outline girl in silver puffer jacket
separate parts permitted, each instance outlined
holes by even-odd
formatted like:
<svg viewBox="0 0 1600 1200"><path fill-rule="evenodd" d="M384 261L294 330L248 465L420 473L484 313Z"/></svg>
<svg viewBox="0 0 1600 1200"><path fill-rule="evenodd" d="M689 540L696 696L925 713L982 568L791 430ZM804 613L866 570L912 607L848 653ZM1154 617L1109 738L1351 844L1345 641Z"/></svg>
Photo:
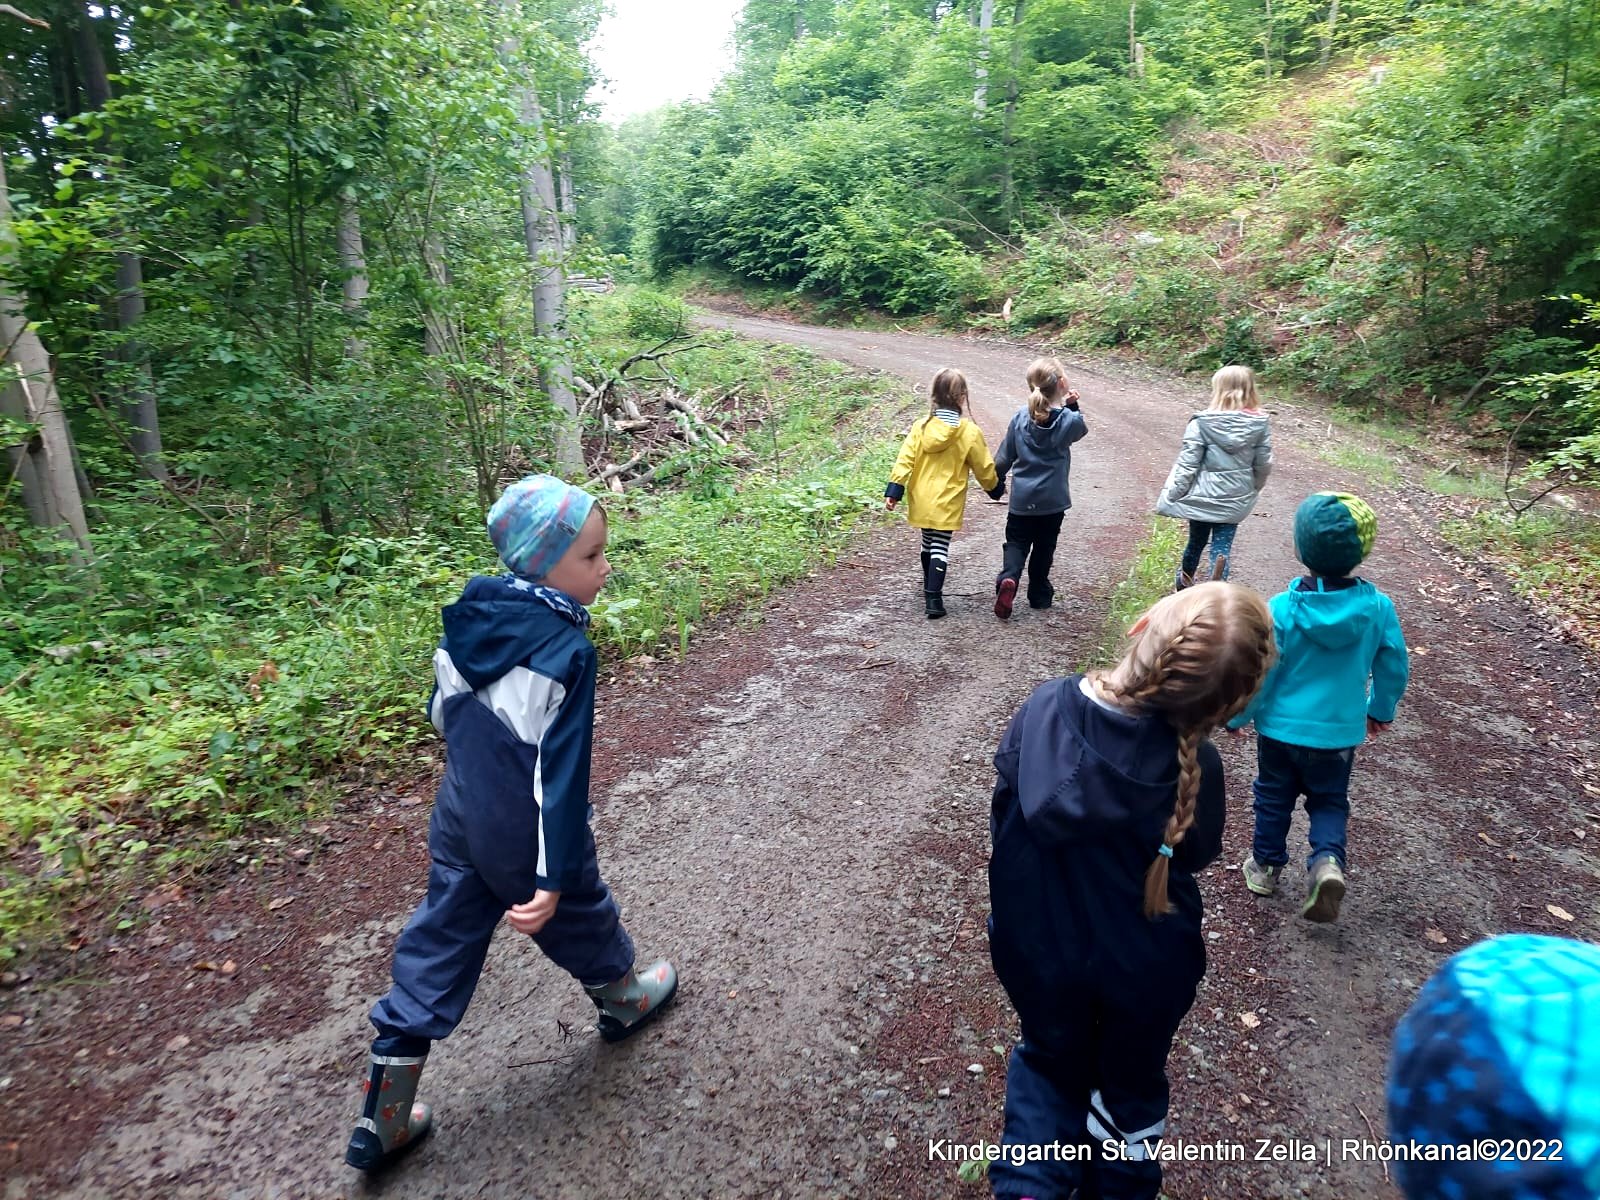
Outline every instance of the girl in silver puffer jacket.
<svg viewBox="0 0 1600 1200"><path fill-rule="evenodd" d="M1156 512L1189 521L1189 537L1174 584L1179 591L1191 585L1209 540L1212 576L1228 577L1228 563L1237 526L1252 511L1272 468L1270 420L1259 404L1254 375L1249 367L1229 364L1212 376L1212 400L1208 409L1191 417L1186 428L1182 448L1157 501Z"/></svg>

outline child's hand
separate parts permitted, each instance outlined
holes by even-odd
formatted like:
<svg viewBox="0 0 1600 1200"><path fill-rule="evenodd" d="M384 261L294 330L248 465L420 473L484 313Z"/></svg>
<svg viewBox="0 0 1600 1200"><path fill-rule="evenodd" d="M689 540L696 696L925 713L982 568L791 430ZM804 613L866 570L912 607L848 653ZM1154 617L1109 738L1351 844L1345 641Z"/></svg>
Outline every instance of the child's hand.
<svg viewBox="0 0 1600 1200"><path fill-rule="evenodd" d="M1226 729L1226 733L1230 738L1241 741L1246 739L1247 735L1246 727L1240 727L1238 728L1230 728Z"/></svg>
<svg viewBox="0 0 1600 1200"><path fill-rule="evenodd" d="M1078 405L1081 399L1080 394L1069 386L1066 395L1066 403L1070 405Z"/></svg>
<svg viewBox="0 0 1600 1200"><path fill-rule="evenodd" d="M537 890L531 900L511 907L506 914L506 920L517 932L529 935L537 934L555 913L560 897L560 892Z"/></svg>
<svg viewBox="0 0 1600 1200"><path fill-rule="evenodd" d="M1380 722L1369 716L1366 720L1366 729L1369 736L1375 737L1387 731L1392 725L1392 721L1384 722Z"/></svg>
<svg viewBox="0 0 1600 1200"><path fill-rule="evenodd" d="M892 497L886 497L885 502L885 507L887 511L892 511L895 509L897 502L896 498Z"/></svg>

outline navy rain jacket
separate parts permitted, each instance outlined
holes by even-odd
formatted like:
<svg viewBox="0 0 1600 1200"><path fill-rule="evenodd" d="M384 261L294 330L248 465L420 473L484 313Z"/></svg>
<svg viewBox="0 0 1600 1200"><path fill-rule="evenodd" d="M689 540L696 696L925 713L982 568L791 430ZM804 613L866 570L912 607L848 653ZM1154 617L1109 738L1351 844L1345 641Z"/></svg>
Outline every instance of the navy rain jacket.
<svg viewBox="0 0 1600 1200"><path fill-rule="evenodd" d="M446 771L437 796L430 829L430 853L440 862L474 869L506 905L528 902L536 889L561 891L577 885L586 860L590 767L597 660L595 648L579 625L535 596L527 584L508 576L471 578L459 600L443 610L444 637L434 657L436 683L430 706L430 719L447 741Z"/></svg>
<svg viewBox="0 0 1600 1200"><path fill-rule="evenodd" d="M1041 684L1013 718L994 757L997 776L991 811L991 942L997 968L1028 978L1039 988L1077 986L1087 977L1103 988L1154 986L1174 971L1197 981L1206 959L1200 935L1201 899L1193 875L1219 856L1225 815L1222 765L1217 749L1207 740L1199 747L1202 778L1194 822L1173 853L1167 891L1176 911L1152 921L1143 914L1144 877L1157 853L1178 792L1177 736L1163 718L1109 711L1081 692L1081 674Z"/></svg>

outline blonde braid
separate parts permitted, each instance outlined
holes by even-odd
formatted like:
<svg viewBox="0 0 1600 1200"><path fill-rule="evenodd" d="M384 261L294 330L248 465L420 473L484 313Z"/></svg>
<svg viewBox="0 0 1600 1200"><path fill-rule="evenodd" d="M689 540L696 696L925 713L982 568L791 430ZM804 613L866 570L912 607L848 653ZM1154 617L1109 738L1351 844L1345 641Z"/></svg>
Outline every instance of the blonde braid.
<svg viewBox="0 0 1600 1200"><path fill-rule="evenodd" d="M1275 655L1271 615L1263 599L1249 588L1212 581L1158 601L1135 626L1134 641L1115 669L1089 672L1090 684L1108 699L1135 711L1159 713L1176 733L1179 771L1176 800L1164 830L1163 845L1169 850L1179 844L1193 824L1201 784L1200 743L1213 728L1243 710L1258 689ZM1160 852L1146 873L1144 911L1152 918L1172 910L1166 891L1170 873L1169 855Z"/></svg>
<svg viewBox="0 0 1600 1200"><path fill-rule="evenodd" d="M1181 732L1178 743L1179 776L1177 801L1165 827L1163 844L1175 849L1193 823L1202 774L1198 755L1199 745L1205 731L1196 728ZM1145 882L1144 914L1152 918L1171 912L1172 908L1167 891L1170 861L1166 854L1159 853L1147 871Z"/></svg>

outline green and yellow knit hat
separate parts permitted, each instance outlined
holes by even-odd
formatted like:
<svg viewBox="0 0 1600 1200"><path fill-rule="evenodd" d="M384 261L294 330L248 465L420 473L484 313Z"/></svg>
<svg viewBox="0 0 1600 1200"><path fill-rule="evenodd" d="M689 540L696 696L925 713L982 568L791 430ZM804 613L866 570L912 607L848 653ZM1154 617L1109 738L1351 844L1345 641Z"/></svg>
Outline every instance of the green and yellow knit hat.
<svg viewBox="0 0 1600 1200"><path fill-rule="evenodd" d="M1297 557L1316 575L1332 578L1348 575L1366 558L1373 548L1377 531L1377 518L1371 507L1355 495L1323 491L1307 497L1297 509L1294 522L1294 538Z"/></svg>

